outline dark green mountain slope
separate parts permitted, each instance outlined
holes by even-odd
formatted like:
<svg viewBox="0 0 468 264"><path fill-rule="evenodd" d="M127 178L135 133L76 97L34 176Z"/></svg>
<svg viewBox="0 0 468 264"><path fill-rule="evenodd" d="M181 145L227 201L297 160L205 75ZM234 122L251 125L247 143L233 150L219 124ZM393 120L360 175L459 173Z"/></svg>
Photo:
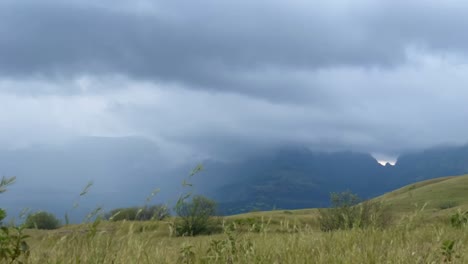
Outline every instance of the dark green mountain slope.
<svg viewBox="0 0 468 264"><path fill-rule="evenodd" d="M230 181L210 193L221 203L221 212L226 214L237 213L253 210L268 210L274 208L286 208L290 209L328 206L329 193L350 190L365 198L371 198L413 182L449 175L459 175L468 173L468 146L461 147L452 147L436 148L417 153L406 154L401 156L395 166L382 166L369 154L347 152L333 153L318 153L300 148L291 148L278 150L274 155L258 157L236 165L240 169L236 176L236 166L230 165L229 169ZM223 172L211 171L208 166L207 171L208 176ZM222 166L218 165L217 170L222 170Z"/></svg>

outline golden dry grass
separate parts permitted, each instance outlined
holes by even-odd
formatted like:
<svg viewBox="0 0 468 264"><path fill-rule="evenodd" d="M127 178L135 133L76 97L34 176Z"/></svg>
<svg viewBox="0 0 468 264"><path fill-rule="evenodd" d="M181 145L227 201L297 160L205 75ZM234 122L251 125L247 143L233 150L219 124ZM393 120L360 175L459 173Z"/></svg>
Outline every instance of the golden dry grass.
<svg viewBox="0 0 468 264"><path fill-rule="evenodd" d="M188 237L172 237L170 224L172 220L157 222L103 222L98 225L95 234L91 224L73 225L51 231L31 230L26 231L32 236L27 240L31 246L31 253L27 263L328 263L468 263L468 226L458 229L450 226L449 218L457 209L468 209L468 175L457 177L448 177L426 181L404 187L375 199L382 202L395 217L392 225L384 229L369 228L323 232L319 230L317 219L318 209L296 210L281 210L266 212L258 212L219 218L225 228L223 233L208 236ZM454 247L451 252L443 251L442 246L445 241L454 241ZM451 208L440 208L441 204L454 201L456 205Z"/></svg>
<svg viewBox="0 0 468 264"><path fill-rule="evenodd" d="M230 231L226 233L209 236L189 237L170 237L167 225L161 223L154 229L145 231L140 228L151 223L106 223L94 237L77 229L71 231L63 229L52 232L32 231L30 263L442 263L446 257L442 253L441 247L444 241L452 239L455 243L452 263L468 263L468 229L455 229L445 223L427 224L420 225L422 220L417 215L403 220L398 224L387 229L357 229L324 233L312 227L296 227L283 225L283 230L278 230L269 225L260 232Z"/></svg>

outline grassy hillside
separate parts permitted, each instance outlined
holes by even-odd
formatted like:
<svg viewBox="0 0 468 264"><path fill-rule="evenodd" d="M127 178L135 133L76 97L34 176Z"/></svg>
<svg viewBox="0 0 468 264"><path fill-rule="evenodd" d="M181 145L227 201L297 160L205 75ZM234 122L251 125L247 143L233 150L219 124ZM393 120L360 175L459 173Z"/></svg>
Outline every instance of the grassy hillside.
<svg viewBox="0 0 468 264"><path fill-rule="evenodd" d="M455 228L450 225L449 216L459 208L468 208L468 175L455 177L447 177L414 183L372 200L381 201L396 218L390 227L343 230L328 232L321 232L318 226L318 209L254 212L217 219L224 228L224 232L208 236L188 237L174 237L171 223L173 219L163 221L133 222L128 221L75 225L66 226L54 231L28 230L31 253L26 263L468 263L468 248L463 245L468 244L468 227ZM443 246L448 244L453 243L451 249ZM429 217L440 221L427 221Z"/></svg>
<svg viewBox="0 0 468 264"><path fill-rule="evenodd" d="M425 207L423 211L426 213L431 213L434 215L444 215L449 214L458 209L468 209L468 175L464 175L462 176L452 176L439 178L423 181L408 185L397 190L388 193L374 199L374 201L380 201L387 205L389 210L395 213L403 214Z"/></svg>
<svg viewBox="0 0 468 264"><path fill-rule="evenodd" d="M370 200L377 201L384 203L385 209L396 215L403 215L419 210L426 215L433 216L449 215L458 209L468 209L468 175L460 176L449 176L413 183ZM302 210L282 210L258 212L254 212L227 217L227 219L256 218L269 218L277 220L282 219L294 219L309 223L313 223L317 215L317 209L304 209Z"/></svg>
<svg viewBox="0 0 468 264"><path fill-rule="evenodd" d="M92 237L82 233L58 234L53 235L49 232L37 232L33 235L30 263L221 263L322 263L326 264L335 263L468 263L468 232L463 232L445 225L424 226L412 229L405 226L393 227L385 230L365 229L346 230L326 233L311 229L303 228L286 232L238 232L196 237L172 237L160 234L158 230L150 230L143 232L129 223L116 225L119 229L112 232L100 232ZM452 262L447 261L441 248L445 241L455 241ZM161 226L162 231L168 231Z"/></svg>

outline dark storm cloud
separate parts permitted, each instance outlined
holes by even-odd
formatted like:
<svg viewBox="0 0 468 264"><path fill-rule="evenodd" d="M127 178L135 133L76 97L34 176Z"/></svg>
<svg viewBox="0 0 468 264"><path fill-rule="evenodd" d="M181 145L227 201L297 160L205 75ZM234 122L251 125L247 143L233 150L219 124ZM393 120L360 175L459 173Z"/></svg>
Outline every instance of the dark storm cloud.
<svg viewBox="0 0 468 264"><path fill-rule="evenodd" d="M468 36L468 4L464 1L404 0L325 0L321 1L299 0L196 0L100 0L0 0L0 139L1 171L7 175L17 175L22 189L9 198L12 206L18 201L28 203L22 194L38 189L66 197L60 190L74 188L88 176L96 180L97 193L118 194L128 202L143 193L141 188L174 181L174 168L187 168L203 159L233 161L284 146L299 145L322 151L354 151L369 152L379 159L394 160L399 154L443 144L463 144L468 142L468 88ZM74 139L91 137L99 139L90 143L88 151L76 151L84 144L78 143L73 149L66 145ZM119 138L105 146L122 146L120 150L104 147L97 152L92 148L106 142L110 136ZM116 157L106 163L110 171L98 164L105 157ZM55 160L69 153L68 160L77 167ZM43 184L58 183L49 189L36 185L39 181ZM52 145L53 155L40 155ZM123 143L121 137L133 139ZM155 145L152 152L145 147Z"/></svg>
<svg viewBox="0 0 468 264"><path fill-rule="evenodd" d="M300 142L321 149L347 148L395 155L405 150L425 147L447 141L460 143L467 140L465 132L468 128L460 121L467 113L464 106L468 96L464 84L468 82L467 56L468 38L463 34L468 28L468 5L461 1L297 1L211 1L60 1L4 0L0 4L0 94L15 111L15 118L5 114L0 117L11 129L0 132L6 138L55 138L59 135L122 135L135 134L150 137L171 149L204 149L211 157L227 151L222 142L231 142L230 149L240 148L242 141L251 146ZM34 126L48 127L37 136L27 132Z"/></svg>
<svg viewBox="0 0 468 264"><path fill-rule="evenodd" d="M99 6L88 1L3 1L0 5L0 74L4 76L44 76L51 77L78 76L84 74L120 74L133 78L182 83L190 88L209 89L245 93L266 98L301 99L303 90L317 87L312 83L298 81L294 78L281 78L297 71L308 71L339 66L374 67L393 67L405 62L407 45L423 43L430 47L463 47L464 39L457 42L459 46L447 46L431 35L433 30L449 40L459 36L447 29L455 28L464 29L464 23L455 19L427 24L428 21L450 18L452 13L461 14L460 9L447 7L446 13L437 14L435 8L427 8L418 2L406 6L402 4L376 4L371 1L344 2L270 1L153 1L150 7L137 9L124 1L108 2ZM297 90L287 94L280 91L286 89ZM421 29L427 33L413 34ZM136 1L135 6L145 1Z"/></svg>

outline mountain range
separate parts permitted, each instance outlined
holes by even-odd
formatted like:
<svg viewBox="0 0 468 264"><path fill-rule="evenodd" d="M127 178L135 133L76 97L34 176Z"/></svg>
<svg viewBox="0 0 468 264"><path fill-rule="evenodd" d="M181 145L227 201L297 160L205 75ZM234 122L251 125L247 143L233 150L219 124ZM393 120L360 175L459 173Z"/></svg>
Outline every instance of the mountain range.
<svg viewBox="0 0 468 264"><path fill-rule="evenodd" d="M351 152L316 152L303 147L292 146L277 148L234 161L218 161L213 159L202 161L205 170L193 177L194 192L204 194L218 201L220 214L235 214L253 210L290 209L320 207L328 207L329 193L349 190L356 193L364 199L371 198L413 182L444 176L468 174L468 145L464 146L438 147L418 152L402 154L394 165L381 165L371 154ZM81 207L74 215L77 220L94 207L101 206L108 210L118 207L141 205L154 188L161 188L153 202L162 202L173 203L184 190L181 186L182 181L196 164L196 160L170 167L159 147L150 140L136 137L118 138L82 137L60 145L43 145L11 150L0 150L0 172L6 176L17 176L17 182L1 197L5 208L14 214L18 214L20 208L30 207L34 210L47 210L62 216L65 212L71 211L74 203L79 202ZM79 196L80 191L90 180L94 183L89 193L84 197Z"/></svg>
<svg viewBox="0 0 468 264"><path fill-rule="evenodd" d="M382 165L369 154L364 153L344 152L327 153L323 152L314 152L304 148L282 148L267 156L251 158L235 165L231 164L219 167L214 171L207 170L208 178L224 171L229 171L230 179L235 179L212 191L211 195L219 202L223 214L234 214L254 210L270 210L274 208L291 209L322 207L329 206L330 192L352 191L364 199L372 198L392 190L411 183L443 176L454 175L460 175L468 173L468 145L453 147L439 147L417 152L404 154L399 157L395 165Z"/></svg>

